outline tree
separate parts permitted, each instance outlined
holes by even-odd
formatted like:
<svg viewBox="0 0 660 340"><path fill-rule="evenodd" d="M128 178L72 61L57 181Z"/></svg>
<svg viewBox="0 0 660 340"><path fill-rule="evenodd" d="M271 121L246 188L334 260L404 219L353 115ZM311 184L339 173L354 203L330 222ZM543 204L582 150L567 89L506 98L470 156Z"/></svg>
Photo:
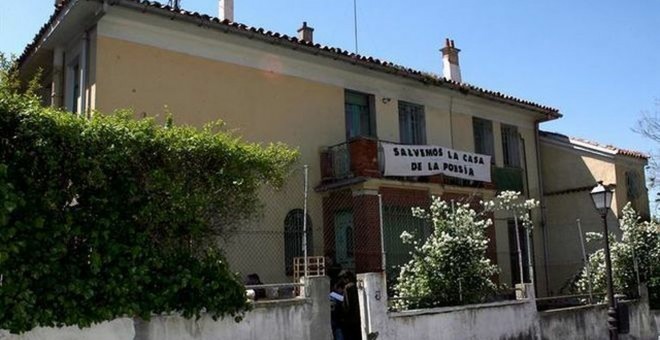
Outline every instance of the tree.
<svg viewBox="0 0 660 340"><path fill-rule="evenodd" d="M260 205L257 192L262 185L280 185L298 153L282 145L261 145L247 143L214 125L202 129L168 124L161 126L151 119L134 120L131 112L120 112L111 115L95 114L88 118L39 105L34 81L24 93L6 58L0 57L0 223L0 328L16 332L26 331L38 326L87 325L123 316L148 318L153 314L177 312L186 317L199 316L203 311L216 318L228 315L239 317L249 308L240 278L230 270L216 239L255 214Z"/></svg>
<svg viewBox="0 0 660 340"><path fill-rule="evenodd" d="M660 99L657 99L655 105L655 112L644 112L633 130L638 133L656 143L660 144ZM660 192L657 191L660 186L660 162L658 162L658 158L660 155L656 153L651 156L647 170L648 176L648 180L650 191L655 191L655 211L660 207Z"/></svg>

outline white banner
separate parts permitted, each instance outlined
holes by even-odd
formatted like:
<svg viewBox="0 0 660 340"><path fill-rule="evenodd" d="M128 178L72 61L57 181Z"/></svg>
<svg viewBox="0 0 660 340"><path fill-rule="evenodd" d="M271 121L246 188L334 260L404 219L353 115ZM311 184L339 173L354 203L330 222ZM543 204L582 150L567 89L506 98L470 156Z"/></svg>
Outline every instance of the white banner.
<svg viewBox="0 0 660 340"><path fill-rule="evenodd" d="M491 182L491 156L453 150L445 147L429 145L405 145L386 143L381 143L383 150L385 167L384 176L427 176L441 174L453 177L486 182Z"/></svg>

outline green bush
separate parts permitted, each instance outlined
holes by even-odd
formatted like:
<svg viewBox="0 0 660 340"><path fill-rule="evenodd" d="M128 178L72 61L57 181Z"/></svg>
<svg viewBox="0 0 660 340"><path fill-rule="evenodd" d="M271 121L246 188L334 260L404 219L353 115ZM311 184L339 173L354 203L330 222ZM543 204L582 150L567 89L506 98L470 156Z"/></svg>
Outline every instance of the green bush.
<svg viewBox="0 0 660 340"><path fill-rule="evenodd" d="M660 224L656 221L641 221L629 202L624 208L620 224L622 232L621 240L616 240L614 235L610 234L610 245L612 265L613 281L615 292L631 295L637 295L638 278L640 283L646 283L648 286L652 305L657 305L659 296L658 288L660 288ZM607 287L606 280L605 255L603 249L599 249L589 256L589 272L586 267L579 273L576 283L577 292L588 293L589 289L589 283L591 283L593 292L605 292ZM603 241L603 235L599 233L591 233L589 239Z"/></svg>
<svg viewBox="0 0 660 340"><path fill-rule="evenodd" d="M497 288L492 279L499 272L499 268L486 257L489 240L485 230L493 224L489 213L499 211L514 215L527 231L533 227L530 211L538 206L538 201L531 199L525 200L520 197L520 193L511 191L503 191L494 200L482 202L483 211L478 212L471 208L469 204L449 203L435 197L428 211L415 207L412 212L414 216L430 220L434 229L432 235L426 240L418 242L416 237L408 232L402 233L401 238L404 243L412 244L414 248L411 253L412 259L401 267L394 289L395 309L408 309L480 303L490 298Z"/></svg>
<svg viewBox="0 0 660 340"><path fill-rule="evenodd" d="M498 272L497 266L492 264L486 257L486 251L489 241L485 233L486 228L490 226L491 222L465 204L449 204L435 197L429 210L413 209L414 216L431 220L434 228L432 235L420 244L412 234L404 232L401 236L403 242L413 244L415 248L411 253L412 259L401 267L395 289L395 299L394 308L398 310L424 308L475 303L481 302L497 288L490 278Z"/></svg>
<svg viewBox="0 0 660 340"><path fill-rule="evenodd" d="M217 317L228 315L239 317L248 307L240 278L230 271L215 241L216 237L229 234L237 225L253 216L259 204L256 192L265 183L279 185L297 153L281 145L262 146L245 142L212 126L199 130L190 127L160 126L150 119L133 120L127 112L110 115L95 114L89 119L40 106L34 93L17 94L15 79L5 68L0 76L0 328L22 333L36 326L87 325L121 316L137 316L147 319L153 314L176 312L188 317L199 316L202 311Z"/></svg>

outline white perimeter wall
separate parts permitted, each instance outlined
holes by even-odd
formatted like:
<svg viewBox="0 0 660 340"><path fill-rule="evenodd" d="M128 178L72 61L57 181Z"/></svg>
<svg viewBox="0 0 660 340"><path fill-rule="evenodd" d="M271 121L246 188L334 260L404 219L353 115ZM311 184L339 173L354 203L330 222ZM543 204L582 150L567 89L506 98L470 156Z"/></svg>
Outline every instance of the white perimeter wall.
<svg viewBox="0 0 660 340"><path fill-rule="evenodd" d="M609 339L607 319L607 304L576 307L553 310L539 313L539 321L542 332L542 340L561 339L583 339L588 340ZM652 316L648 308L648 304L637 301L626 302L629 308L630 324L630 332L625 335L620 335L620 339L646 339L651 340L660 339L660 333Z"/></svg>
<svg viewBox="0 0 660 340"><path fill-rule="evenodd" d="M362 280L364 289L361 290L360 299L363 320L366 327L363 331L363 339L369 333L378 333L378 340L431 339L478 339L482 340L495 339L532 339L537 338L539 331L536 319L536 306L533 300L533 295L528 299L466 306L439 308L392 313L387 311L387 299L385 295L385 283L381 274L377 273L360 274L357 279Z"/></svg>
<svg viewBox="0 0 660 340"><path fill-rule="evenodd" d="M328 278L312 278L306 288L308 297L288 300L257 302L254 309L246 314L244 319L238 323L231 317L215 321L210 316L204 316L198 320L185 319L178 316L155 316L148 322L124 318L102 323L81 330L77 327L51 328L37 328L21 335L10 334L5 331L0 331L0 340L225 340L281 340L298 339L331 340L332 336L330 324L330 307L327 295L330 289Z"/></svg>

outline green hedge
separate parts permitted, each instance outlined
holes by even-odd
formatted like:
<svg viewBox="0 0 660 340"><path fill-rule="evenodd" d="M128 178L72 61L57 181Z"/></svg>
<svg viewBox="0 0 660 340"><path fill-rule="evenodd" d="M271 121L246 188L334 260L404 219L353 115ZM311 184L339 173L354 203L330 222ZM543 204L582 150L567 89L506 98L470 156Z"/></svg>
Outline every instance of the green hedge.
<svg viewBox="0 0 660 340"><path fill-rule="evenodd" d="M160 126L150 119L134 120L127 112L111 115L95 115L89 120L68 113L40 107L35 96L17 94L6 72L0 79L0 276L0 328L22 333L36 326L87 325L121 316L137 316L147 319L154 313L180 312L187 317L198 316L203 310L217 317L228 315L239 317L248 307L240 278L230 272L214 240L216 235L226 235L241 222L252 217L259 204L256 192L263 183L280 184L297 153L280 145L262 146L245 142L212 126L201 130L170 125Z"/></svg>

